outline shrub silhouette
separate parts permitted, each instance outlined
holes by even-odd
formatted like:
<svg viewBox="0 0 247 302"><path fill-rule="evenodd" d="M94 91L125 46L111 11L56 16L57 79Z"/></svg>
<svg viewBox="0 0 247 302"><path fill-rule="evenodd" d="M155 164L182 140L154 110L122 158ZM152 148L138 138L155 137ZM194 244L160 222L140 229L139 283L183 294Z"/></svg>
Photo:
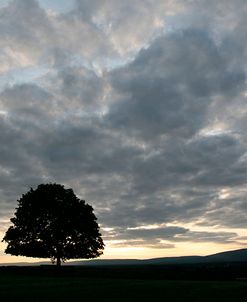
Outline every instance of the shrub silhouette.
<svg viewBox="0 0 247 302"><path fill-rule="evenodd" d="M52 262L56 262L58 268L61 264L61 261L78 258L94 258L100 256L103 252L104 244L99 231L99 227L96 221L97 219L93 212L93 208L84 201L77 198L72 189L65 189L63 185L56 184L40 184L35 190L31 188L27 193L22 195L15 213L14 217L10 219L13 224L7 231L2 241L4 241L8 243L5 253L15 255L43 258L51 258Z"/></svg>

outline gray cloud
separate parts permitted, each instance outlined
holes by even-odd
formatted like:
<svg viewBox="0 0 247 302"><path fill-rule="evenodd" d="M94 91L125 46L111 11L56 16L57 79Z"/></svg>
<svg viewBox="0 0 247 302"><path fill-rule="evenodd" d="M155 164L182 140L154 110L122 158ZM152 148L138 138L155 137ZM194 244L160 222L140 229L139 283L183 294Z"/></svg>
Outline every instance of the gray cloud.
<svg viewBox="0 0 247 302"><path fill-rule="evenodd" d="M144 1L141 3L137 0L132 1L128 0L124 1L118 0L96 0L92 1L84 0L76 0L76 6L75 15L81 19L86 20L91 23L102 32L110 39L112 45L118 52L121 56L126 55L131 55L147 44L162 33L163 28L166 26L165 21L166 17L184 9L182 4L176 1L156 1L155 3L151 1Z"/></svg>
<svg viewBox="0 0 247 302"><path fill-rule="evenodd" d="M126 131L128 135L140 135L145 138L154 137L158 135L191 136L207 124L207 109L217 95L233 95L244 89L245 79L244 71L239 70L235 72L228 70L229 65L217 48L213 40L205 33L192 30L189 30L157 39L148 49L141 51L134 62L120 69L113 71L112 76L112 85L118 91L117 99L106 118L113 127Z"/></svg>
<svg viewBox="0 0 247 302"><path fill-rule="evenodd" d="M114 230L106 232L105 237L108 241L109 240L113 239L118 241L112 244L115 246L121 247L124 246L133 246L137 247L139 246L163 248L174 248L178 242L212 242L222 244L230 244L239 239L244 239L239 237L236 233L232 232L222 232L192 231L188 229L180 227L172 226L164 227L148 229L141 228L137 229L124 229L118 228Z"/></svg>
<svg viewBox="0 0 247 302"><path fill-rule="evenodd" d="M120 248L125 247L142 247L156 249L168 249L175 248L175 245L173 244L160 242L159 240L155 239L149 239L147 240L124 240L120 242L115 242L111 243L111 247Z"/></svg>
<svg viewBox="0 0 247 302"><path fill-rule="evenodd" d="M181 227L163 227L165 228L149 229L133 229L117 230L116 234L116 238L121 239L125 239L126 237L129 239L143 238L148 239L170 239L174 237L179 234L183 234L187 232L189 230Z"/></svg>
<svg viewBox="0 0 247 302"><path fill-rule="evenodd" d="M99 1L95 0L91 1L75 1L75 5L68 11L64 13L52 13L42 6L42 1L30 0L10 0L6 6L0 7L1 11L0 29L0 44L1 48L0 57L4 59L5 63L1 67L0 71L12 70L15 68L21 68L29 66L42 65L52 67L56 67L74 62L88 66L91 68L100 69L111 68L115 65L128 60L124 55L131 56L150 41L153 37L158 35L163 26L163 20L166 15L175 12L177 5L173 5L172 2L164 3L160 0L156 5L146 1L141 7L138 1L125 1L124 5L121 1ZM128 23L129 29L126 28Z"/></svg>

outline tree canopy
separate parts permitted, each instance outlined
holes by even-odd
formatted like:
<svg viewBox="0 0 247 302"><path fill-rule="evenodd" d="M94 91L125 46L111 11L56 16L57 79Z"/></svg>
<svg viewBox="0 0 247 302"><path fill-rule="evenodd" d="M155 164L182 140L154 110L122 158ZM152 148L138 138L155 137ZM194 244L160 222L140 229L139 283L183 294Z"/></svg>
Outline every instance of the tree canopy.
<svg viewBox="0 0 247 302"><path fill-rule="evenodd" d="M7 231L3 239L8 244L5 253L19 256L18 255L41 258L49 258L59 266L61 262L69 259L90 258L94 258L99 256L103 253L104 245L99 229L96 216L94 215L92 206L77 198L72 189L65 189L63 185L56 184L40 184L35 190L32 188L18 200L18 206L14 215L10 220L13 224Z"/></svg>

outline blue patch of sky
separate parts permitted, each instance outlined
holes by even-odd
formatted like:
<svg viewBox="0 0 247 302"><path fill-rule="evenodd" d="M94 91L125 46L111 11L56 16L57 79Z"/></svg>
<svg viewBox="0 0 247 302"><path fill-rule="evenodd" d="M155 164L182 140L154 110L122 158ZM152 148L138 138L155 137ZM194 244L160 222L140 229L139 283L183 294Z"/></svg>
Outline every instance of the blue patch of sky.
<svg viewBox="0 0 247 302"><path fill-rule="evenodd" d="M74 8L75 4L75 0L39 0L39 2L40 6L47 10L51 10L57 13L66 13L70 11Z"/></svg>
<svg viewBox="0 0 247 302"><path fill-rule="evenodd" d="M9 1L7 0L0 0L0 8L7 6Z"/></svg>
<svg viewBox="0 0 247 302"><path fill-rule="evenodd" d="M66 13L70 11L74 8L75 4L75 0L38 0L40 6L47 10L51 10L58 13ZM11 0L0 0L0 8L7 6L10 1ZM17 0L20 1L24 1L22 0Z"/></svg>
<svg viewBox="0 0 247 302"><path fill-rule="evenodd" d="M0 93L5 87L9 87L17 84L30 83L30 82L34 83L38 83L39 78L43 77L43 76L49 72L49 69L46 67L27 67L25 68L21 68L12 70L2 75L0 75Z"/></svg>

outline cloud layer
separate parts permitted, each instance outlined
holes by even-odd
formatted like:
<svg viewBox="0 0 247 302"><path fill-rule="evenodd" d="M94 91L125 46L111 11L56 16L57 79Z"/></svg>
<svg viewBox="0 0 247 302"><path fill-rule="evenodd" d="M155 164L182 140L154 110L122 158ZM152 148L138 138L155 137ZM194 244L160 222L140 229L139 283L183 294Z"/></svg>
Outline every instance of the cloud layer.
<svg viewBox="0 0 247 302"><path fill-rule="evenodd" d="M246 114L246 37L245 28L247 8L244 1L225 1L223 6L213 1L167 1L144 1L140 7L140 1L74 1L69 9L55 10L56 6L50 7L46 1L22 0L5 2L0 8L0 139L0 189L2 232L7 226L6 221L12 214L18 198L30 187L45 182L57 182L73 188L76 194L93 204L107 242L113 247L123 247L130 246L156 248L175 248L179 242L205 242L225 244L242 244L243 237L238 236L236 229L245 228L247 165Z"/></svg>

